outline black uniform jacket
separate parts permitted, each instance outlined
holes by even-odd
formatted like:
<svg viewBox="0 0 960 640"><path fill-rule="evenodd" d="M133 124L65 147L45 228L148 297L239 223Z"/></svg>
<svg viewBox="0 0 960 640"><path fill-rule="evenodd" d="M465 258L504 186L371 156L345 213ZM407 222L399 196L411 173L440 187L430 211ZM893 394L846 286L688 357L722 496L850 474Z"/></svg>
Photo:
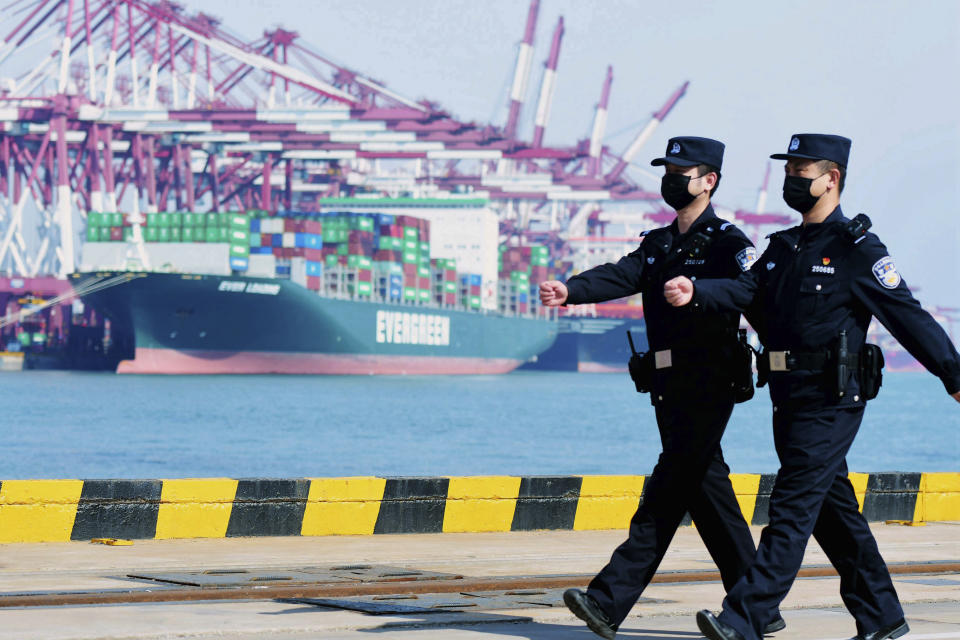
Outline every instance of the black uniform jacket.
<svg viewBox="0 0 960 640"><path fill-rule="evenodd" d="M691 278L733 278L746 271L756 254L751 242L738 228L715 215L712 206L708 206L685 234L680 234L676 219L671 225L647 232L639 248L618 261L593 268L570 278L567 282L568 294L567 304L601 302L641 293L649 345L652 351L671 349L674 367L658 371L657 380L662 383L668 374L683 371L682 376L672 376L674 383L707 391L718 386L728 391L732 377L727 365L735 345L740 313L736 311L720 310L705 314L697 313L687 308L676 308L666 303L663 293L664 282L681 274ZM691 257L687 251L694 236L700 232L711 240L699 257Z"/></svg>
<svg viewBox="0 0 960 640"><path fill-rule="evenodd" d="M861 351L872 315L876 317L915 358L942 381L950 394L960 390L960 357L947 335L928 312L922 309L899 274L883 243L872 232L855 239L844 232L848 222L839 206L821 223L795 227L771 235L768 247L749 271L732 280L695 281L692 307L710 314L723 310L740 310L755 328L765 348L770 351L823 352L834 346L842 329L846 331L850 354ZM857 375L852 376L842 399L824 380L830 376L807 371L771 373L770 392L774 405L852 406L862 404Z"/></svg>

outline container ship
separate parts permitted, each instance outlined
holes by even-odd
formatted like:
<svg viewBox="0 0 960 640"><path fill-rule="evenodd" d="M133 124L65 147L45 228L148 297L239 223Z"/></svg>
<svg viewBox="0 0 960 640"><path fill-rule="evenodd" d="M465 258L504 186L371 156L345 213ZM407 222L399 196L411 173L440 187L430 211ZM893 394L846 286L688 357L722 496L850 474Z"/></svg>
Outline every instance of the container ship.
<svg viewBox="0 0 960 640"><path fill-rule="evenodd" d="M513 261L505 272L495 244L477 251L461 251L460 269L455 258L431 257L453 242L443 234L470 232L470 219L479 225L496 224L496 217L478 210L454 217L437 214L434 243L430 241L431 220L411 216L349 212L313 213L284 212L274 217L255 211L251 214L154 213L140 226L118 213L90 217L82 261L88 267L69 276L79 298L109 322L107 353L117 362L117 373L152 374L496 374L509 372L546 350L556 338L558 322L531 294L531 272L537 281L546 277L546 247L525 247L526 265Z"/></svg>
<svg viewBox="0 0 960 640"><path fill-rule="evenodd" d="M646 351L648 343L641 305L617 302L611 303L575 305L564 310L558 320L558 333L556 341L534 361L523 364L522 369L595 373L626 372L631 353L627 333L629 332L637 351Z"/></svg>

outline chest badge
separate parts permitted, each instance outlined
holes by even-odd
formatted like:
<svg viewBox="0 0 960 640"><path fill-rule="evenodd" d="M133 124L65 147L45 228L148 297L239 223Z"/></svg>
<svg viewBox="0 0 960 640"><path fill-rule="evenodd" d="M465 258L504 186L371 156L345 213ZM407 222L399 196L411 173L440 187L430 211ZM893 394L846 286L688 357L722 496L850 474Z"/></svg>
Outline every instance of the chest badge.
<svg viewBox="0 0 960 640"><path fill-rule="evenodd" d="M776 265L775 262L770 261L772 262L766 262L766 267L768 271L773 269Z"/></svg>
<svg viewBox="0 0 960 640"><path fill-rule="evenodd" d="M651 256L648 256L646 260L648 264L653 264L655 261L655 257Z"/></svg>
<svg viewBox="0 0 960 640"><path fill-rule="evenodd" d="M827 266L829 265L831 261L829 257L823 257L822 260L822 264L823 266Z"/></svg>

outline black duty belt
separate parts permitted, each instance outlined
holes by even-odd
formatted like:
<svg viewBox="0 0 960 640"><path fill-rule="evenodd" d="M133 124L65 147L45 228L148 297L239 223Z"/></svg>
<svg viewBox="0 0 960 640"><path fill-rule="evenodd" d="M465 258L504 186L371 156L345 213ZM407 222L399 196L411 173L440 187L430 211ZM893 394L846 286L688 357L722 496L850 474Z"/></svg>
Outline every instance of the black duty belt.
<svg viewBox="0 0 960 640"><path fill-rule="evenodd" d="M784 372L798 370L823 371L832 359L827 353L821 352L764 351L758 356L767 360L770 372ZM854 368L858 367L859 359L858 354L851 353L847 355L847 366Z"/></svg>
<svg viewBox="0 0 960 640"><path fill-rule="evenodd" d="M703 364L712 360L725 349L729 349L734 345L717 343L706 346L687 346L653 351L654 368L659 370L681 365Z"/></svg>

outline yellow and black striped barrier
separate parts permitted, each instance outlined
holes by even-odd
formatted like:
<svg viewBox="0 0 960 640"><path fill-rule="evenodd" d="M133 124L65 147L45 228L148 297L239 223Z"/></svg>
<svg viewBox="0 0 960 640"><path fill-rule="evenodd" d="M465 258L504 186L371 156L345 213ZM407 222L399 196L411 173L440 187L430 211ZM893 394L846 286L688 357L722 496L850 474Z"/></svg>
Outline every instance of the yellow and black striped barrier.
<svg viewBox="0 0 960 640"><path fill-rule="evenodd" d="M87 540L98 538L153 539L261 536L305 536L415 533L625 529L643 496L645 476L495 476L471 477L240 479L106 480L10 480L0 482L0 543ZM960 473L888 473L850 473L862 512L868 521L960 521ZM745 518L753 524L766 525L773 474L731 474L733 486Z"/></svg>

